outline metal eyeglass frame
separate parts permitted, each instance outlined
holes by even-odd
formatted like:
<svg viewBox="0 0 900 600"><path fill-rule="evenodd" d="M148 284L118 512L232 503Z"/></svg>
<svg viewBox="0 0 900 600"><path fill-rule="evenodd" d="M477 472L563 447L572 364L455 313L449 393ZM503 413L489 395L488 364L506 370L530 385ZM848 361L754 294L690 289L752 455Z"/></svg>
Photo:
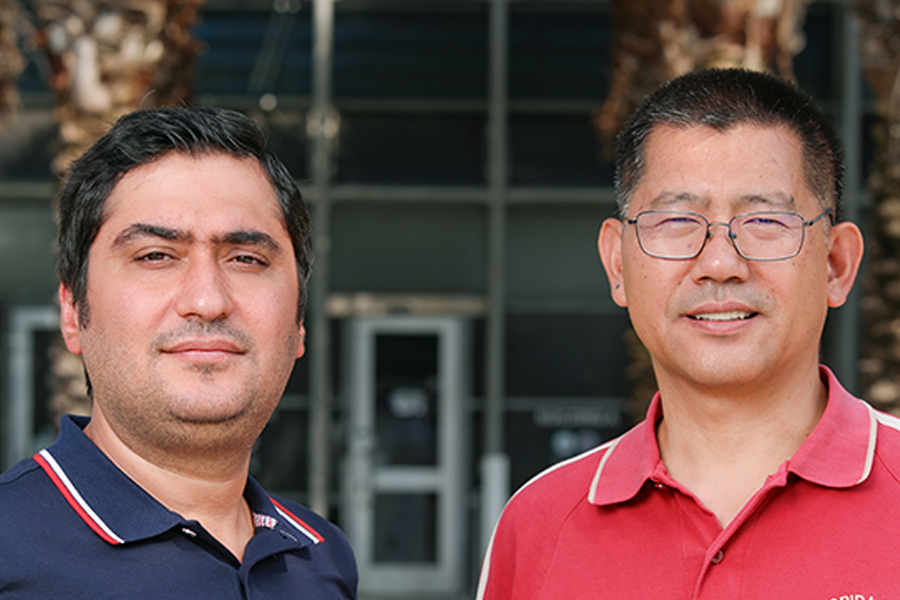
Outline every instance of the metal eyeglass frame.
<svg viewBox="0 0 900 600"><path fill-rule="evenodd" d="M694 254L686 256L671 257L650 252L645 248L641 239L639 228L635 227L636 237L641 250L650 257L666 260L690 260L700 255L711 237L710 228L714 226L727 227L727 236L738 255L746 260L760 262L772 262L790 259L798 255L802 249L805 239L806 229L828 215L832 225L833 222L834 209L826 209L813 219L804 221L801 214L789 211L765 211L742 213L734 216L727 222L712 222L702 214L688 211L650 210L640 212L633 218L624 219L626 224L636 225L639 217L645 214L656 213L681 214L699 218L706 223L706 232L703 242ZM760 258L747 256L739 248L736 241L737 236L732 229L732 225L737 219L755 215L765 215L768 214L784 214L793 215L801 219L801 235L800 242L796 251L789 255L772 258Z"/></svg>

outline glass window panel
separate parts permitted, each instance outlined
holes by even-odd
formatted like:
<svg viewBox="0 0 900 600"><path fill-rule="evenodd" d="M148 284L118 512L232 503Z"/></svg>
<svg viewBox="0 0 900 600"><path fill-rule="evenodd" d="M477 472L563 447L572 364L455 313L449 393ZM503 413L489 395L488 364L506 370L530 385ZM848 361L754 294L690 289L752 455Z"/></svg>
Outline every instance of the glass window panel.
<svg viewBox="0 0 900 600"><path fill-rule="evenodd" d="M294 362L294 366L285 390L285 394L303 395L307 393L309 389L309 358L302 358ZM309 346L311 333L307 332L306 343L308 349Z"/></svg>
<svg viewBox="0 0 900 600"><path fill-rule="evenodd" d="M838 58L837 51L841 46L838 38L837 11L841 10L837 4L819 2L810 5L803 26L805 41L803 49L793 60L793 66L799 85L819 102L835 101L839 89L841 73L839 68L835 64Z"/></svg>
<svg viewBox="0 0 900 600"><path fill-rule="evenodd" d="M262 126L267 134L270 148L285 164L294 178L298 180L305 180L309 178L306 127L306 113L302 111L276 110L268 113L261 113L257 111L253 116Z"/></svg>
<svg viewBox="0 0 900 600"><path fill-rule="evenodd" d="M398 3L367 3L367 10L344 9L338 2L335 20L334 64L334 90L336 97L435 97L458 98L482 97L486 95L487 63L487 28L486 5L470 4L463 9L448 10L451 4L445 3L442 11L404 5L402 11L397 9Z"/></svg>
<svg viewBox="0 0 900 600"><path fill-rule="evenodd" d="M273 415L255 446L251 462L251 473L262 485L273 493L302 492L308 489L308 471L309 455L308 451L309 435L307 410L279 408Z"/></svg>
<svg viewBox="0 0 900 600"><path fill-rule="evenodd" d="M507 287L510 300L576 300L584 302L611 302L607 280L597 252L597 237L601 222L614 211L613 206L562 206L516 207L509 211L507 242Z"/></svg>
<svg viewBox="0 0 900 600"><path fill-rule="evenodd" d="M510 128L512 172L513 185L558 185L581 186L592 185L611 186L613 181L613 161L601 159L600 143L591 123L590 114L521 115L512 115Z"/></svg>
<svg viewBox="0 0 900 600"><path fill-rule="evenodd" d="M341 292L361 291L383 293L479 293L484 291L486 277L485 264L486 246L484 212L481 208L432 207L396 204L387 206L336 206L333 214L332 241L332 289Z"/></svg>
<svg viewBox="0 0 900 600"><path fill-rule="evenodd" d="M388 563L435 563L437 555L437 494L396 494L383 493L375 495L374 558L375 562Z"/></svg>
<svg viewBox="0 0 900 600"><path fill-rule="evenodd" d="M306 331L305 343L306 351L303 357L295 361L294 366L285 389L285 395L306 396L310 391L310 374L312 362L309 352L314 347L315 339L319 332L307 311L304 323ZM344 355L341 349L342 336L341 331L342 319L329 319L328 324L331 337L330 341L331 359L333 365L340 365ZM335 367L332 371L331 385L336 389L340 389L341 382L339 369ZM335 411L339 412L341 408L334 406Z"/></svg>
<svg viewBox="0 0 900 600"><path fill-rule="evenodd" d="M379 466L437 466L438 395L437 391L438 353L438 339L436 335L411 335L383 334L376 337L376 416L376 438L375 463Z"/></svg>
<svg viewBox="0 0 900 600"><path fill-rule="evenodd" d="M286 94L309 94L311 89L311 3L302 3L299 12L287 14L247 10L203 10L194 32L203 45L196 64L194 89L197 94L235 94L268 92ZM271 42L279 39L280 47L275 47L268 68L269 78L260 89L251 89L251 77L267 41Z"/></svg>
<svg viewBox="0 0 900 600"><path fill-rule="evenodd" d="M611 315L570 315L516 314L508 316L506 348L507 357L506 374L507 395L526 397L624 397L627 389L625 374L627 363L624 335L628 327L628 317L624 310Z"/></svg>
<svg viewBox="0 0 900 600"><path fill-rule="evenodd" d="M32 375L33 405L33 429L32 433L35 437L35 449L45 447L51 444L56 438L59 414L56 413L61 407L53 405L55 394L53 372L53 356L58 352L65 352L65 346L60 333L56 330L36 330L33 337L34 351L32 358L34 370Z"/></svg>
<svg viewBox="0 0 900 600"><path fill-rule="evenodd" d="M337 180L342 183L461 185L483 184L486 157L484 127L485 121L483 116L464 114L386 114L356 113L347 111L342 113Z"/></svg>
<svg viewBox="0 0 900 600"><path fill-rule="evenodd" d="M53 302L56 298L55 258L54 253L55 228L54 215L49 199L41 202L30 200L0 205L0 246L4 259L0 264L0 297L5 304L45 304Z"/></svg>
<svg viewBox="0 0 900 600"><path fill-rule="evenodd" d="M598 399L590 403L566 404L544 403L524 411L508 412L505 420L507 452L516 459L511 464L511 489L517 489L539 472L553 464L587 450L619 435L627 429L626 421L621 409L621 403Z"/></svg>
<svg viewBox="0 0 900 600"><path fill-rule="evenodd" d="M610 67L610 51L613 34L608 4L592 5L555 2L538 4L523 4L513 7L510 20L510 96L514 99L586 99L601 102L608 92Z"/></svg>
<svg viewBox="0 0 900 600"><path fill-rule="evenodd" d="M50 166L59 148L58 133L59 127L52 112L48 110L39 110L19 109L14 117L5 120L0 129L0 181L57 181Z"/></svg>

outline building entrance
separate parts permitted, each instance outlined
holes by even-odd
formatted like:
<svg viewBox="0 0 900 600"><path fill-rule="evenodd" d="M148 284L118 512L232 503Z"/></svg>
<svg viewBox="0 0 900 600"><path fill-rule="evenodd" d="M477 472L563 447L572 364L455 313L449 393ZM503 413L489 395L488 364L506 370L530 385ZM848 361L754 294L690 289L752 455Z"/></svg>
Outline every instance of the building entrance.
<svg viewBox="0 0 900 600"><path fill-rule="evenodd" d="M465 495L466 450L471 444L465 428L466 407L471 387L466 358L470 353L467 321L457 317L392 316L348 319L345 330L346 366L346 398L349 420L347 465L344 470L342 523L356 553L360 572L360 593L365 595L458 594L464 586L464 545L467 538Z"/></svg>

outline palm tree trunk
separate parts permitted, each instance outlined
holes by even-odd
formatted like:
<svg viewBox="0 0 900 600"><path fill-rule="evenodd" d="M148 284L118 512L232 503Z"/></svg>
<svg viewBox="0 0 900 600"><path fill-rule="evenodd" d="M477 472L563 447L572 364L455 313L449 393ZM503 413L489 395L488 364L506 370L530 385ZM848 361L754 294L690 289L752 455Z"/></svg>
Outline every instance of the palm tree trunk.
<svg viewBox="0 0 900 600"><path fill-rule="evenodd" d="M858 0L857 9L861 25L861 58L863 69L875 99L876 124L872 133L876 147L875 160L870 173L869 186L873 196L873 209L867 237L867 267L863 276L861 308L867 327L860 363L861 394L877 407L900 415L900 80L900 53L897 48L900 41L899 1Z"/></svg>
<svg viewBox="0 0 900 600"><path fill-rule="evenodd" d="M81 0L34 0L43 44L51 66L51 86L57 97L56 113L60 126L61 150L53 166L61 174L69 163L101 136L117 118L138 108L189 103L193 58L199 46L189 31L204 0L99 0L88 2Z"/></svg>
<svg viewBox="0 0 900 600"><path fill-rule="evenodd" d="M17 78L24 68L25 64L17 43L21 14L18 4L15 0L0 0L0 119L7 117L15 111L19 104L19 98L16 86Z"/></svg>

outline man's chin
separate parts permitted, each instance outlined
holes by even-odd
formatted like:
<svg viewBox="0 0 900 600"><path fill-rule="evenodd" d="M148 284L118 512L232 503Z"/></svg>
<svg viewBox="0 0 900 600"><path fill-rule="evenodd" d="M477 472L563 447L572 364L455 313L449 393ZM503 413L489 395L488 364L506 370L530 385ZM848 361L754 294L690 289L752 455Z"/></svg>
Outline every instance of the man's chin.
<svg viewBox="0 0 900 600"><path fill-rule="evenodd" d="M247 411L199 411L194 410L183 412L172 412L171 414L173 419L188 426L220 426L239 421L247 414Z"/></svg>
<svg viewBox="0 0 900 600"><path fill-rule="evenodd" d="M278 403L273 403L243 398L222 401L221 397L200 399L195 396L189 401L170 404L168 411L168 418L186 431L201 429L214 429L221 430L223 435L234 435L240 429L258 430L256 436L262 430Z"/></svg>

